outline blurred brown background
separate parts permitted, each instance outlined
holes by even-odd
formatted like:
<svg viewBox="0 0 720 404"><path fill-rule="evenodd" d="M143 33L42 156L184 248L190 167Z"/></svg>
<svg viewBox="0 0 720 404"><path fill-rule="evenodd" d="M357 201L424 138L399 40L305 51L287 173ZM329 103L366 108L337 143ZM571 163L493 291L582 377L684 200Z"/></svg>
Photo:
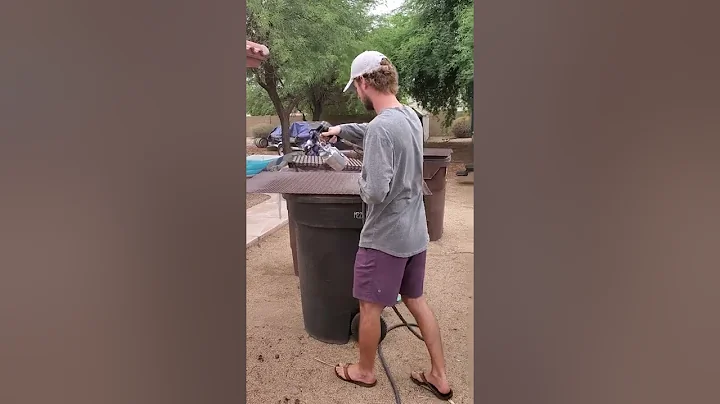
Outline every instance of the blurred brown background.
<svg viewBox="0 0 720 404"><path fill-rule="evenodd" d="M78 1L8 0L0 6L0 398L1 404L221 403L244 402L244 177L241 171L245 138L236 136L244 129L244 101L243 6L242 2L134 1Z"/></svg>
<svg viewBox="0 0 720 404"><path fill-rule="evenodd" d="M717 4L709 1L665 2L630 0L594 2L476 2L476 168L475 191L476 224L475 401L479 403L572 403L577 404L720 403L717 387L720 331L720 271L720 95Z"/></svg>

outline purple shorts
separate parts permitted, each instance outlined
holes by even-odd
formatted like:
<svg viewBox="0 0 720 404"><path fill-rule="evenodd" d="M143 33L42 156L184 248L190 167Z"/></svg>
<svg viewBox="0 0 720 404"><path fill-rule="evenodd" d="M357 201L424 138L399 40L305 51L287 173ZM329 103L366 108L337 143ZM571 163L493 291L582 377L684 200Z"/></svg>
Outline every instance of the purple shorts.
<svg viewBox="0 0 720 404"><path fill-rule="evenodd" d="M357 252L354 269L353 296L358 300L392 306L396 304L398 293L404 297L417 298L422 296L423 292L426 258L426 250L409 258L399 258L374 249L361 248Z"/></svg>

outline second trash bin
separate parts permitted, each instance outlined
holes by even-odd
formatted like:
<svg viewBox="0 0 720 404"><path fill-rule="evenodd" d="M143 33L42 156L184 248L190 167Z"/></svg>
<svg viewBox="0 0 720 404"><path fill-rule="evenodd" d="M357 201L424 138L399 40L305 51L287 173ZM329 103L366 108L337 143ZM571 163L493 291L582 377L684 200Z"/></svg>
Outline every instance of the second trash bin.
<svg viewBox="0 0 720 404"><path fill-rule="evenodd" d="M432 194L424 197L427 224L430 241L437 241L442 237L444 225L444 219L445 197L447 168L451 160L452 149L430 148L425 148L423 155L423 175L426 183L429 189Z"/></svg>

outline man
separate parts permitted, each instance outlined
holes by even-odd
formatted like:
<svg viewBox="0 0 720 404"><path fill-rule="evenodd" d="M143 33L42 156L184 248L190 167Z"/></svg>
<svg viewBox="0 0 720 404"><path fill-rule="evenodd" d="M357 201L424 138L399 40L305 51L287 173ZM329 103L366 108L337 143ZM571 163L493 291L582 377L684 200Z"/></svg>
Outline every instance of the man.
<svg viewBox="0 0 720 404"><path fill-rule="evenodd" d="M357 364L340 364L335 369L336 375L343 380L364 387L374 387L377 381L374 364L380 336L380 316L384 307L395 305L398 294L417 321L431 359L431 369L427 372L413 372L410 379L418 385L427 388L442 400L448 400L453 396L446 374L446 366L438 323L423 294L426 254L429 239L423 200L423 131L420 120L413 109L403 105L397 100L398 82L397 71L387 58L379 52L365 51L355 58L351 67L351 77L344 91L352 86L367 109L375 111L377 115L369 124L348 124L332 127L322 136L334 143L339 137L364 146L364 158L360 184L361 197L367 206L367 211L355 263L353 294L360 302L359 350L360 358Z"/></svg>

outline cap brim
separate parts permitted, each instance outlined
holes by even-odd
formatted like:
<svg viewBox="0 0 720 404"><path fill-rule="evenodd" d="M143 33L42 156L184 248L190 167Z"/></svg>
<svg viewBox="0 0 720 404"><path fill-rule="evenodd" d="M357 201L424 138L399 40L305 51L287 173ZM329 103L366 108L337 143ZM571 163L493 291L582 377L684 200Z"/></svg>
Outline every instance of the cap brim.
<svg viewBox="0 0 720 404"><path fill-rule="evenodd" d="M350 87L351 87L353 83L353 79L350 79L346 86L345 87L343 91L343 92L347 92Z"/></svg>

